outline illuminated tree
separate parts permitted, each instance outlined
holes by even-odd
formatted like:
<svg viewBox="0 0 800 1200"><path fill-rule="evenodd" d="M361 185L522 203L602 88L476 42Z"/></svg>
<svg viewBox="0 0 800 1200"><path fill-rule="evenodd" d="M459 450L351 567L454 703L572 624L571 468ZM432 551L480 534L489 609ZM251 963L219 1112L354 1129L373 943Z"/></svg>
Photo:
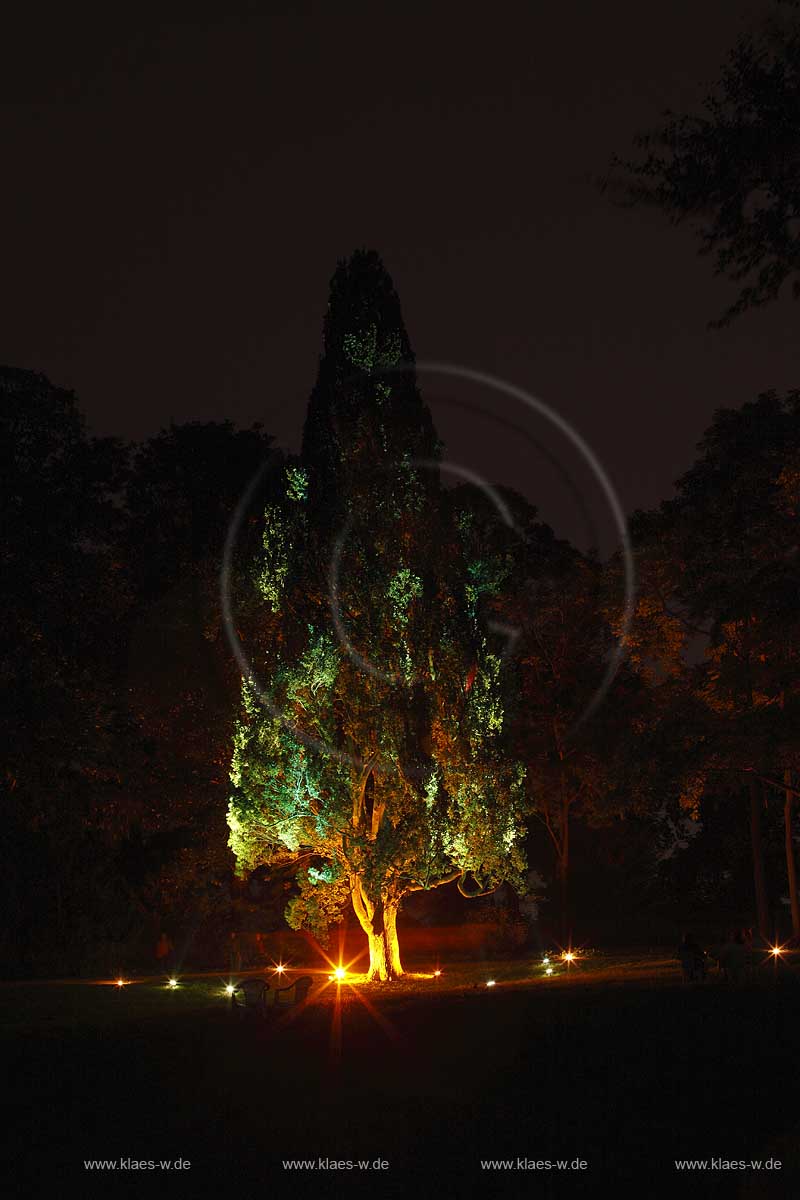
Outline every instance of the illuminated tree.
<svg viewBox="0 0 800 1200"><path fill-rule="evenodd" d="M391 280L374 252L357 252L333 277L318 379L310 400L300 458L285 467L283 497L265 511L263 548L253 572L264 603L261 635L248 648L254 669L243 682L244 713L237 726L231 774L230 841L241 874L263 864L296 863L299 892L286 909L289 923L324 935L349 901L369 941L369 978L386 979L402 974L395 921L403 895L456 880L465 895L477 894L518 878L522 869L522 769L505 755L506 705L501 639L494 639L486 623L487 597L508 568L499 531L493 551L479 551L468 491L444 492L438 473L439 443L415 382L414 361Z"/></svg>

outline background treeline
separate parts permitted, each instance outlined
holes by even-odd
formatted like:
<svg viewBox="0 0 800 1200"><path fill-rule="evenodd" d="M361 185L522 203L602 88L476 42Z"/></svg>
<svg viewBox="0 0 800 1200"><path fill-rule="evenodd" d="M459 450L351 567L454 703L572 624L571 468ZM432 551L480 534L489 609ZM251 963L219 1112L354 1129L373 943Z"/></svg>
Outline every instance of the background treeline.
<svg viewBox="0 0 800 1200"><path fill-rule="evenodd" d="M140 446L89 436L74 396L29 372L4 367L0 372L4 597L0 658L3 687L2 958L8 970L22 972L111 968L130 944L151 945L163 924L185 939L207 920L222 920L230 906L231 873L226 848L225 812L231 717L240 684L220 626L219 565L226 531L241 494L265 462L279 458L261 427L237 431L228 423L174 425ZM251 512L242 523L239 549L250 556L259 533Z"/></svg>
<svg viewBox="0 0 800 1200"><path fill-rule="evenodd" d="M161 927L169 930L181 954L200 959L219 953L230 928L279 926L292 879L234 881L225 820L232 732L239 701L239 674L220 621L219 576L224 542L235 511L251 481L262 472L239 530L232 583L236 618L244 630L258 619L252 565L262 546L262 514L285 460L261 427L238 431L228 422L172 426L139 446L89 436L74 396L29 371L1 368L0 431L4 595L0 658L3 683L2 958L6 975L109 970L130 959L148 960ZM727 924L759 924L766 935L797 933L800 914L792 906L798 760L800 401L768 393L737 411L721 410L700 446L697 461L659 511L632 519L640 590L625 664L602 707L576 731L574 727L602 674L621 624L622 567L616 559L602 565L555 538L521 497L509 497L527 533L514 587L497 599L495 615L521 631L513 669L518 699L508 731L510 752L525 761L531 809L528 852L543 938L554 934L613 943L670 943L687 921L710 933ZM416 921L489 919L443 888L441 896L415 899Z"/></svg>

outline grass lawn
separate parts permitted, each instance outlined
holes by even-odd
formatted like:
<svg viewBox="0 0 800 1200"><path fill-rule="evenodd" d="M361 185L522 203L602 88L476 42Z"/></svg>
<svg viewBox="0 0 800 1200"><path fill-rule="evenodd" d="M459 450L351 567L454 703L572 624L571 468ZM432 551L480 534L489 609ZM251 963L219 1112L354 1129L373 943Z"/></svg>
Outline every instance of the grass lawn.
<svg viewBox="0 0 800 1200"><path fill-rule="evenodd" d="M136 1171L85 1171L86 1159L189 1160L178 1181L172 1169L170 1184L203 1196L209 1187L276 1185L305 1195L309 1185L336 1196L361 1170L319 1170L318 1159L387 1161L379 1188L390 1195L412 1181L420 1195L438 1193L445 1178L469 1194L561 1194L581 1181L588 1194L621 1180L642 1195L691 1193L750 1197L800 1195L797 1118L800 1095L800 963L763 968L752 982L732 988L713 978L703 985L682 986L675 964L664 958L591 956L546 978L539 958L514 963L444 964L438 979L427 964L416 976L388 985L333 984L320 972L306 1005L261 1020L237 1018L223 992L224 976L192 977L170 991L161 982L10 984L0 985L6 1060L12 1082L6 1124L17 1174L99 1195ZM684 1175L674 1170L674 1159L763 1159L782 1158L781 1172L719 1170ZM481 1160L586 1160L584 1171L481 1169ZM138 1189L163 1188L164 1171L142 1169ZM315 1160L318 1168L290 1172L281 1165L287 1159Z"/></svg>

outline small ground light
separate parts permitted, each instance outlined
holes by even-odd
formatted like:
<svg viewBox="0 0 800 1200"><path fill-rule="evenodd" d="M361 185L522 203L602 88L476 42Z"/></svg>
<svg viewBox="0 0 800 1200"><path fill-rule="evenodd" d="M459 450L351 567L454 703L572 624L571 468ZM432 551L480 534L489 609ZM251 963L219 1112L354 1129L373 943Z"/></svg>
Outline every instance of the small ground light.
<svg viewBox="0 0 800 1200"><path fill-rule="evenodd" d="M433 974L434 974L434 977L438 977L441 976L442 972L440 969L436 969Z"/></svg>
<svg viewBox="0 0 800 1200"><path fill-rule="evenodd" d="M224 988L225 992L228 996L232 996L235 990L234 985L229 984Z"/></svg>
<svg viewBox="0 0 800 1200"><path fill-rule="evenodd" d="M486 986L489 987L493 987L496 985L496 981L493 979L491 979L486 982Z"/></svg>
<svg viewBox="0 0 800 1200"><path fill-rule="evenodd" d="M170 989L174 989L178 987L178 981L174 978L170 978L168 982L168 986Z"/></svg>
<svg viewBox="0 0 800 1200"><path fill-rule="evenodd" d="M548 956L544 956L542 960L543 965L548 966L550 962L550 960Z"/></svg>
<svg viewBox="0 0 800 1200"><path fill-rule="evenodd" d="M124 979L120 978L119 977L116 981L116 985L119 989L120 988L124 987L126 982Z"/></svg>
<svg viewBox="0 0 800 1200"><path fill-rule="evenodd" d="M549 976L553 974L553 968L549 965L546 969L545 974Z"/></svg>

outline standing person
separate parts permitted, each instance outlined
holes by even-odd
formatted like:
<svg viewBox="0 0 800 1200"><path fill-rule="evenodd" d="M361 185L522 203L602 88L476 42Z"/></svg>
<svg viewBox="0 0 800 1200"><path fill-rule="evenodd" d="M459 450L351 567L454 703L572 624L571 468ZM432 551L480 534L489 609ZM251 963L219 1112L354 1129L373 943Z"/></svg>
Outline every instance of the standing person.
<svg viewBox="0 0 800 1200"><path fill-rule="evenodd" d="M745 939L744 931L739 929L734 931L728 941L723 947L720 956L720 965L723 969L726 979L734 983L741 983L745 977L748 961L748 954Z"/></svg>
<svg viewBox="0 0 800 1200"><path fill-rule="evenodd" d="M159 970L167 971L171 969L174 946L166 932L162 931L155 949L155 955Z"/></svg>
<svg viewBox="0 0 800 1200"><path fill-rule="evenodd" d="M705 952L695 940L691 934L686 933L677 950L677 957L681 964L684 982L699 982L705 980L705 962L706 956Z"/></svg>
<svg viewBox="0 0 800 1200"><path fill-rule="evenodd" d="M231 932L229 946L229 967L231 972L239 972L242 968L242 956L241 947L238 934L235 932Z"/></svg>

